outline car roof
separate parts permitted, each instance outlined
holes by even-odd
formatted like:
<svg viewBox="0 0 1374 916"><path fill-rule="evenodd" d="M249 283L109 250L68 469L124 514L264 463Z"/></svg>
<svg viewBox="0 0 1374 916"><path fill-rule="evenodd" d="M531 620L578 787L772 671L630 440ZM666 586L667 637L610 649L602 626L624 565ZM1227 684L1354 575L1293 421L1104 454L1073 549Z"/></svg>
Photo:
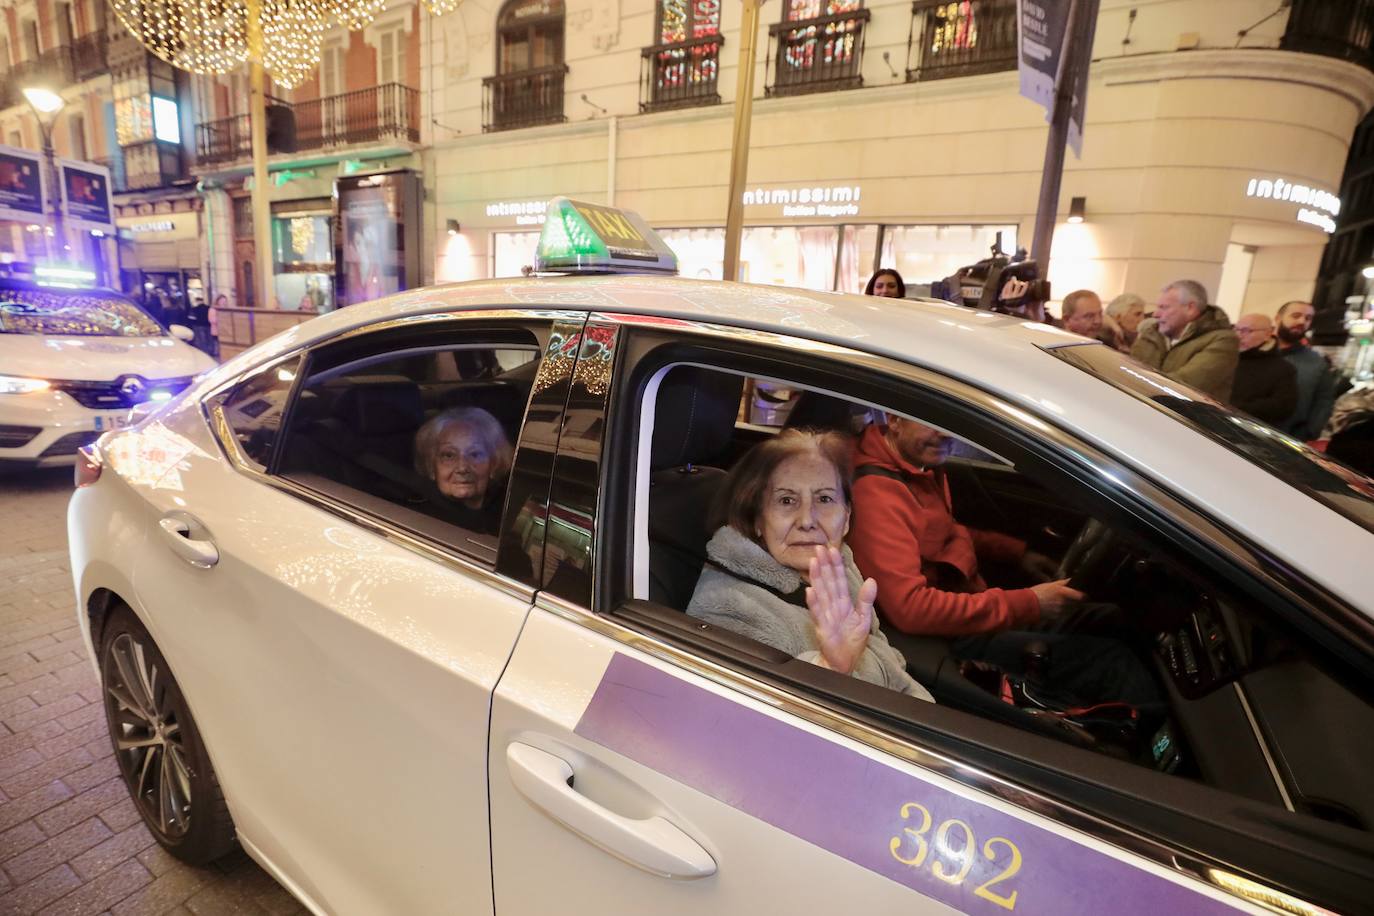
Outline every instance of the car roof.
<svg viewBox="0 0 1374 916"><path fill-rule="evenodd" d="M1047 347L1104 345L1042 323L932 300L902 300L697 279L619 275L543 277L477 281L424 288L342 309L290 329L223 365L202 391L273 357L349 330L391 320L450 311L508 309L547 313L551 308L705 322L808 339L889 357L960 379L1026 409L1030 423L1050 422L1131 462L1230 529L1240 531L1263 547L1296 560L1330 589L1374 617L1362 571L1374 542L1374 534L1169 415L1045 352Z"/></svg>

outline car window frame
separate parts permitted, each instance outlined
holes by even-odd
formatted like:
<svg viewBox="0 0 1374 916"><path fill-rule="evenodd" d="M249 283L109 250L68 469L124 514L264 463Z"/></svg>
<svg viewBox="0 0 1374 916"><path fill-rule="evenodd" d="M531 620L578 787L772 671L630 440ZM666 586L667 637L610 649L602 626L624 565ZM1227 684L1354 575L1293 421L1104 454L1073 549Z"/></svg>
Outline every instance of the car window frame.
<svg viewBox="0 0 1374 916"><path fill-rule="evenodd" d="M344 340L400 329L427 329L438 325L474 322L516 322L533 327L541 361L549 357L542 348L556 326L583 326L587 312L555 308L529 309L495 308L446 311L390 319L345 329L306 342L243 369L201 396L200 411L225 459L236 472L441 565L470 576L519 600L533 602L537 587L498 561L494 569L444 542L424 537L381 517L353 510L349 505L275 473L283 440L275 440L270 464L263 468L243 455L231 431L217 421L210 407L212 401L261 371L270 371L291 360L300 360L280 426L286 430L309 369L309 357L323 347ZM514 462L522 467L521 452L530 413L539 399L533 397L526 401ZM550 486L546 468L534 472L545 478L544 487ZM553 410L553 401L545 397L542 409ZM558 426L565 404L558 400ZM558 392L549 392L551 399L559 397ZM503 517L502 534L508 520Z"/></svg>
<svg viewBox="0 0 1374 916"><path fill-rule="evenodd" d="M1340 843L1353 832L1374 854L1374 837L1185 780L1119 762L945 707L929 707L915 733L907 716L885 699L898 695L854 680L838 692L831 672L760 649L759 644L702 625L678 611L658 611L646 601L624 600L633 571L634 526L599 525L598 576L595 622L582 622L644 650L646 637L655 651L734 689L768 693L771 701L833 730L1013 800L1037 795L1063 821L1171 866L1183 861L1196 876L1233 869L1248 875L1292 875L1293 838L1311 839L1313 828L1332 827L1337 838L1326 845L1333 856L1351 852ZM992 393L923 368L831 344L703 323L682 323L672 329L616 315L628 325L613 397L610 449L603 464L600 513L625 518L637 513L635 494L611 485L618 475L636 490L648 443L641 443L643 387L668 364L688 363L719 368L711 359L743 359L754 365L732 367L744 374L778 378L844 397L899 407L910 400L893 394L864 399L850 387L815 384L805 378L818 362L830 360L943 397L968 396L946 407L973 414L973 426L932 421L1020 465L1028 449L1016 441L1028 425L1046 438L1037 447L1056 472L1090 484L1094 498L1166 532L1182 533L1208 552L1224 546L1233 564L1238 556L1265 576L1266 587L1306 610L1313 591L1134 467ZM1215 825L1198 810L1237 810L1227 845L1200 856ZM1370 862L1361 852L1326 877L1341 882ZM1319 885L1304 873L1283 884L1305 888L1316 900L1328 895L1309 890ZM989 439L972 431L984 426L1012 429ZM1231 865L1234 844L1247 844L1239 865ZM1374 878L1368 880L1348 901L1374 889ZM1179 818L1193 818L1188 830L1179 829ZM781 372L759 368L771 361Z"/></svg>

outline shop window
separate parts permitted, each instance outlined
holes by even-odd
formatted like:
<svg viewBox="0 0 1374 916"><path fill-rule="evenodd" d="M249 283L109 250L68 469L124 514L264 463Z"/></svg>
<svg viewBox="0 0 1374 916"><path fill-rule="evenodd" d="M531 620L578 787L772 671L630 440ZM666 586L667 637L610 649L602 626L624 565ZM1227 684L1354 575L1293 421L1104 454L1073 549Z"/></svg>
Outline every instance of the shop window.
<svg viewBox="0 0 1374 916"><path fill-rule="evenodd" d="M333 219L321 213L273 217L274 291L281 308L323 313L335 309L334 285Z"/></svg>
<svg viewBox="0 0 1374 916"><path fill-rule="evenodd" d="M564 77L568 69L564 63L565 12L562 0L509 0L498 15L496 76L484 79L484 130L503 129L565 120L563 113Z"/></svg>
<svg viewBox="0 0 1374 916"><path fill-rule="evenodd" d="M1017 227L1010 225L974 226L970 225L926 226L884 226L879 267L896 269L903 276L909 295L928 295L931 283L951 276L959 269L989 256L995 246L1000 244L1000 251L1014 253L1017 245Z"/></svg>

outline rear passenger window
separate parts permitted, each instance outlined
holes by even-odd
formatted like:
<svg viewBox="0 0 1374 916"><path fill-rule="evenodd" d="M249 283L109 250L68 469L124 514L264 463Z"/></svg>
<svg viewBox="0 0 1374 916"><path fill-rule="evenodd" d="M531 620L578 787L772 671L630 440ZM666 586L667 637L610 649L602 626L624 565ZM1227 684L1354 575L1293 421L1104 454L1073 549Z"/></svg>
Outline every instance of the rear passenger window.
<svg viewBox="0 0 1374 916"><path fill-rule="evenodd" d="M215 424L226 429L239 451L239 458L261 470L270 464L271 453L276 442L286 404L301 362L300 357L293 358L271 365L244 379L210 402L210 410Z"/></svg>
<svg viewBox="0 0 1374 916"><path fill-rule="evenodd" d="M277 474L490 563L494 558L515 446L537 371L539 352L531 334L526 345L517 339L497 345L465 345L395 349L313 362L294 404Z"/></svg>

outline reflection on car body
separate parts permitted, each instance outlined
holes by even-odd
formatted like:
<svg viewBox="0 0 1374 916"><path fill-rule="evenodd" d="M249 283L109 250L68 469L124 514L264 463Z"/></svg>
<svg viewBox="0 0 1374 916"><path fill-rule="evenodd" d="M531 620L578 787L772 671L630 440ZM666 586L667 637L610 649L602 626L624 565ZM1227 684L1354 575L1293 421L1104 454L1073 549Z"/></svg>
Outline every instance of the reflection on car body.
<svg viewBox="0 0 1374 916"><path fill-rule="evenodd" d="M1364 569L1374 533L1367 483L1320 461L1304 474L1248 447L1258 429L1226 438L1204 424L1231 417L1176 385L1165 403L1124 388L1121 355L1036 326L937 304L882 302L667 277L569 276L430 289L330 314L236 359L130 429L107 434L84 455L70 512L72 563L83 631L99 664L118 762L146 824L174 855L207 862L238 843L315 912L766 912L866 908L879 912L1089 913L1366 911L1374 896L1374 789L1362 773L1374 752L1374 613ZM1082 711L1010 703L934 639L909 640L906 671L936 697L932 704L829 670L683 614L706 560L706 507L742 454L775 435L807 396L808 423L853 431L883 415L918 420L964 443L946 469L958 522L1002 531L1068 563L1093 596L1132 613L1132 650L1168 700L1162 726L1124 736L1086 722ZM452 407L481 407L501 422L515 448L498 535L482 538L413 501L415 432ZM644 249L587 244L579 265L603 272L665 253L642 221L626 214ZM548 214L566 238L594 236L582 205L560 199ZM1015 587L1015 571L987 567L989 585ZM756 392L796 392L761 409ZM1284 442L1289 462L1317 460Z"/></svg>

